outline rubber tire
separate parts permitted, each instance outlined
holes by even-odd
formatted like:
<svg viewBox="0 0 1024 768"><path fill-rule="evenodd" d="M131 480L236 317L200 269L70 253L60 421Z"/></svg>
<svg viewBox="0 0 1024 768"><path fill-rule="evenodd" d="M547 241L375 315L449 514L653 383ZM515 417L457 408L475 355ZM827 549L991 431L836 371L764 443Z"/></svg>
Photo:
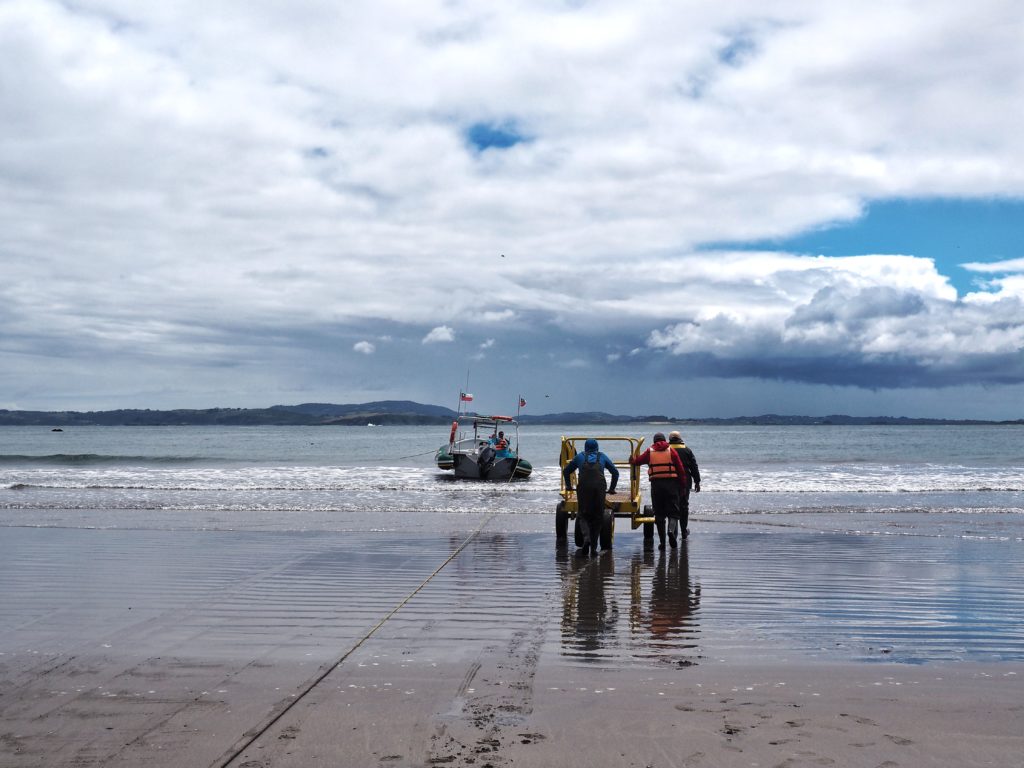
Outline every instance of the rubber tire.
<svg viewBox="0 0 1024 768"><path fill-rule="evenodd" d="M576 548L581 548L584 543L584 537L582 529L582 523L580 518L578 515L575 519L574 534L574 540Z"/></svg>
<svg viewBox="0 0 1024 768"><path fill-rule="evenodd" d="M568 513L565 508L565 504L563 500L556 506L555 529L557 542L565 542L567 539L568 517Z"/></svg>
<svg viewBox="0 0 1024 768"><path fill-rule="evenodd" d="M615 522L615 518L610 510L605 510L600 537L600 543L602 551L612 549L613 545Z"/></svg>
<svg viewBox="0 0 1024 768"><path fill-rule="evenodd" d="M654 534L655 528L654 523L643 523L643 536L644 542L653 542L654 538Z"/></svg>

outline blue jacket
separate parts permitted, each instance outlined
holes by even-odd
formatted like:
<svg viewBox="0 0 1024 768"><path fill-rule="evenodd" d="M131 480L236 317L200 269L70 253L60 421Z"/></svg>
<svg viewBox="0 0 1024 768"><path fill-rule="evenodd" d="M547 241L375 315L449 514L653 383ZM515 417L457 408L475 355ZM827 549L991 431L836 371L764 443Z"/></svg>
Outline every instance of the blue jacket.
<svg viewBox="0 0 1024 768"><path fill-rule="evenodd" d="M584 452L578 452L574 458L563 468L563 476L567 482L572 472L581 468L585 462L590 463L599 462L603 469L607 469L611 474L611 485L615 485L618 481L619 471L612 461L603 452L599 451L597 441L593 439L587 439Z"/></svg>

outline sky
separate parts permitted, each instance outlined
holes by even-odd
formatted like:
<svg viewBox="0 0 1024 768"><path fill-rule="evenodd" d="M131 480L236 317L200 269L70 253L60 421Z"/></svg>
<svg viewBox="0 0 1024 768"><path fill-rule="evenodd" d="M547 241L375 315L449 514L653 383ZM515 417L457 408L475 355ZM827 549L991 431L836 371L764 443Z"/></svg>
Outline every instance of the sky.
<svg viewBox="0 0 1024 768"><path fill-rule="evenodd" d="M466 388L481 412L508 412L522 395L531 414L587 410L682 417L834 414L996 419L1024 419L1024 20L1017 0L708 1L662 2L419 0L141 3L125 0L2 0L0 9L0 408L52 410L238 407L399 399L454 406Z"/></svg>

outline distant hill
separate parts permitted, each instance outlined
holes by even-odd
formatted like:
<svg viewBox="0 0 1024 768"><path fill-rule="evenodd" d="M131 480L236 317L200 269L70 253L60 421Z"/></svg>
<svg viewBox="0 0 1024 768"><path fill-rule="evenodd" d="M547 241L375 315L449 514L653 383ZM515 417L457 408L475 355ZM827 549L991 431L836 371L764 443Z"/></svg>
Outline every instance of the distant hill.
<svg viewBox="0 0 1024 768"><path fill-rule="evenodd" d="M456 412L446 407L418 403L413 401L395 401L390 400L356 404L307 403L293 406L276 405L266 410L284 412L312 418L314 423L320 424L363 425L369 422L377 424L437 424L448 423L456 417Z"/></svg>
<svg viewBox="0 0 1024 768"><path fill-rule="evenodd" d="M456 417L456 412L445 407L408 401L387 400L356 404L308 403L297 405L277 405L266 408L223 408L162 410L140 409L122 409L106 411L22 411L0 410L0 426L46 426L53 427L98 425L119 426L228 425L304 425L308 426L351 425L418 425L447 424ZM840 415L821 417L775 415L723 418L682 418L659 415L631 416L592 412L565 412L545 415L521 414L518 420L523 424L614 424L739 426L750 425L939 425L1024 424L1024 419L1005 421L930 419L899 417L859 417Z"/></svg>
<svg viewBox="0 0 1024 768"><path fill-rule="evenodd" d="M125 409L83 412L73 411L20 411L0 410L0 426L25 425L50 426L83 426L94 425L117 426L238 425L364 425L368 423L408 425L423 424L448 424L457 414L450 409L407 401L379 401L370 403L341 405L318 403L310 403L292 406L278 405L267 408L227 408L162 410L140 409Z"/></svg>

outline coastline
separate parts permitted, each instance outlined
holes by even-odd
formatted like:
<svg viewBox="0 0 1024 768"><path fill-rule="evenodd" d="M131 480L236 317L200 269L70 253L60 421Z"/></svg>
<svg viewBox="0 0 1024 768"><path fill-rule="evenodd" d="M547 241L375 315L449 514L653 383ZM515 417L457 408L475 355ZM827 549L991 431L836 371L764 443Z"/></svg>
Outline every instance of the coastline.
<svg viewBox="0 0 1024 768"><path fill-rule="evenodd" d="M446 426L454 419L490 413L457 412L445 407L406 401L383 401L363 404L307 404L264 408L150 409L120 409L97 411L0 410L0 427L43 427L59 433L66 427L124 426L134 427L166 427L199 426L227 427L280 426L331 426L370 427ZM843 414L816 416L793 414L764 414L752 416L712 417L614 414L596 411L543 414L520 413L515 418L521 425L544 426L568 426L593 425L646 427L675 425L681 427L701 426L714 427L748 426L1024 426L1024 419L969 419L896 416L854 416Z"/></svg>
<svg viewBox="0 0 1024 768"><path fill-rule="evenodd" d="M645 552L638 532L622 532L613 551L585 561L555 547L549 534L512 530L523 521L484 514L447 516L382 530L374 516L355 517L340 531L108 529L6 527L2 541L4 630L0 630L0 766L150 766L469 765L801 766L1015 765L1024 749L1019 729L1024 669L1013 627L1004 628L1003 655L981 644L977 653L942 657L959 643L979 643L965 617L946 616L949 584L958 583L961 611L1001 615L1003 603L963 603L1015 579L1017 544L913 539L744 527L728 531L696 521L686 554ZM908 592L889 601L884 591L895 582ZM966 545L970 571L954 565ZM981 573L977 552L989 561Z"/></svg>

